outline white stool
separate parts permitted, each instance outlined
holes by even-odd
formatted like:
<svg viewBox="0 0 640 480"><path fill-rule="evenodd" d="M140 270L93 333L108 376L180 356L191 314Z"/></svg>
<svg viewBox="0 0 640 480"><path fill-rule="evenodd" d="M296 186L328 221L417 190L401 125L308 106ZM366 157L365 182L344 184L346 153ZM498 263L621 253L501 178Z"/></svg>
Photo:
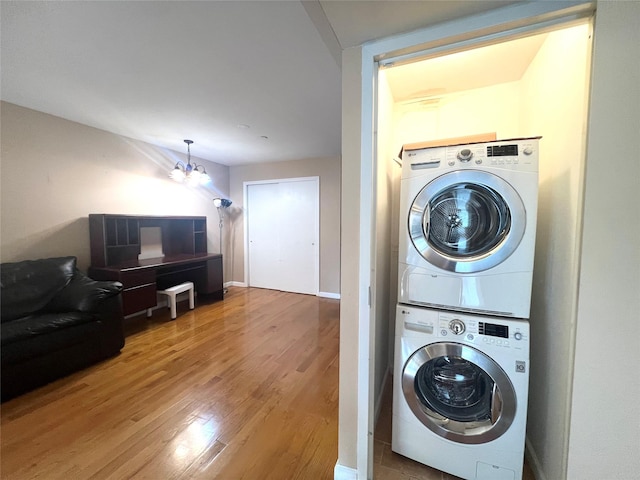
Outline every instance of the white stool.
<svg viewBox="0 0 640 480"><path fill-rule="evenodd" d="M193 282L187 282L162 290L158 290L157 294L167 295L168 299L168 304L170 309L171 319L176 319L177 315L176 310L176 298L178 294L188 291L189 293L189 308L193 310L195 306L194 301L194 286ZM147 317L150 317L152 313L152 309L147 309Z"/></svg>

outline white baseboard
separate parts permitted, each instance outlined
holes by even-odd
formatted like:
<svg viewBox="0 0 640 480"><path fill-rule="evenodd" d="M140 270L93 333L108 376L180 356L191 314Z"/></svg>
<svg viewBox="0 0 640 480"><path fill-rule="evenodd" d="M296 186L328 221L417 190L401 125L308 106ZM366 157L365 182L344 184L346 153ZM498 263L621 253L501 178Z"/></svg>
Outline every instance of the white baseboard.
<svg viewBox="0 0 640 480"><path fill-rule="evenodd" d="M338 299L340 299L340 295L339 293L323 292L318 292L317 296L325 298Z"/></svg>
<svg viewBox="0 0 640 480"><path fill-rule="evenodd" d="M341 465L337 462L334 469L334 480L357 480L358 476L357 474L357 470L352 468Z"/></svg>
<svg viewBox="0 0 640 480"><path fill-rule="evenodd" d="M234 281L230 281L223 284L224 288L227 288L231 286L238 287L246 288L248 287L247 283L243 282ZM324 292L318 292L317 296L325 298L340 299L340 293Z"/></svg>

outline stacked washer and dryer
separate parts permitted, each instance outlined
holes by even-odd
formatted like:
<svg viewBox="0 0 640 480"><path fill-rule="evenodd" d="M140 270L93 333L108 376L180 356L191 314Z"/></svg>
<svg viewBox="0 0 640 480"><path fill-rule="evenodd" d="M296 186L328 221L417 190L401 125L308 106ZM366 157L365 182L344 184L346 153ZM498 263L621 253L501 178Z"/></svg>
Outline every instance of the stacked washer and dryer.
<svg viewBox="0 0 640 480"><path fill-rule="evenodd" d="M422 463L465 479L480 480L519 480L522 476L528 398L529 318L534 256L538 187L538 137L534 137L403 151L400 212L399 280L395 346L392 450Z"/></svg>

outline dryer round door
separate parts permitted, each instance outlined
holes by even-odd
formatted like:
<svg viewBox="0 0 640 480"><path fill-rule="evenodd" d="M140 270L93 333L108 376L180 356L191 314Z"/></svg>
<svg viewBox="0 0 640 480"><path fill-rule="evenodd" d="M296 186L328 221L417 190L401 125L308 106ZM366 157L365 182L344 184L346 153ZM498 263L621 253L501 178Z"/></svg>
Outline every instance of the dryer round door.
<svg viewBox="0 0 640 480"><path fill-rule="evenodd" d="M409 210L408 223L409 235L414 246L423 258L433 265L451 272L472 273L487 270L506 260L517 248L524 235L526 222L526 211L521 198L511 185L499 177L488 172L473 170L464 170L447 173L433 180L418 193Z"/></svg>
<svg viewBox="0 0 640 480"><path fill-rule="evenodd" d="M463 344L442 342L425 346L413 353L404 365L401 382L404 397L413 414L430 430L440 436L459 443L470 444L479 444L491 441L505 433L513 422L516 411L516 395L512 383L502 368L491 358L477 349Z"/></svg>

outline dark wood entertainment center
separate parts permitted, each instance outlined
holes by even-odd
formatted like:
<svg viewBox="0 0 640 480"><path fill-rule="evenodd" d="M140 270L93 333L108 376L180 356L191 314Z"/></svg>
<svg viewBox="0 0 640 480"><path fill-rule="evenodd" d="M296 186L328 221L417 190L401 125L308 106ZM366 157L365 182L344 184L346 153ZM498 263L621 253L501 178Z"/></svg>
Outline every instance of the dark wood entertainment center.
<svg viewBox="0 0 640 480"><path fill-rule="evenodd" d="M207 254L207 239L206 216L156 216L101 214L89 214L91 261L88 275L97 280L116 280L123 283L123 307L125 315L143 311L156 305L156 291L187 281L192 281L198 294L211 296L216 299L223 299L223 287L222 254ZM155 229L160 232L163 257L138 259L143 248L141 228Z"/></svg>

